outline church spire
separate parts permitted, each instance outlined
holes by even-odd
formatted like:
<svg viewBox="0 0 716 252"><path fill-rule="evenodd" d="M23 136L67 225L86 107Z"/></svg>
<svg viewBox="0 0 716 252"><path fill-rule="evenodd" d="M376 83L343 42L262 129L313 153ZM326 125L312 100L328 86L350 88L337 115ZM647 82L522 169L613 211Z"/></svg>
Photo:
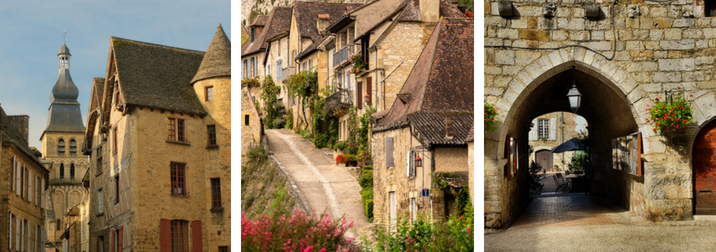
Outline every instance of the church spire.
<svg viewBox="0 0 716 252"><path fill-rule="evenodd" d="M64 41L63 44L59 51L58 55L59 61L59 65L60 69L64 68L69 69L69 60L71 55L70 52L69 48L66 45Z"/></svg>
<svg viewBox="0 0 716 252"><path fill-rule="evenodd" d="M54 132L84 132L84 127L80 110L80 105L77 99L79 95L79 91L76 85L74 84L70 75L69 67L70 51L64 42L57 55L59 59L59 71L57 80L52 90L50 99L51 103L49 110L48 123L45 132L51 131Z"/></svg>

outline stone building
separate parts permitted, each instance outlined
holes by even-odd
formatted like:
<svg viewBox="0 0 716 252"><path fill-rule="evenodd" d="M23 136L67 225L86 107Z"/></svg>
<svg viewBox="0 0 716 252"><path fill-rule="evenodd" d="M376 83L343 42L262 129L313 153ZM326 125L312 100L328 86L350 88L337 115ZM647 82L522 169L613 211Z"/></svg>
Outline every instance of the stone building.
<svg viewBox="0 0 716 252"><path fill-rule="evenodd" d="M68 217L70 210L80 205L87 196L81 181L89 166L87 156L81 152L81 145L84 141L84 134L85 128L80 109L80 103L76 100L80 92L70 76L70 60L71 54L69 48L63 43L58 53L59 63L59 71L57 80L52 90L50 98L51 103L46 127L40 138L43 152L42 161L48 163L50 168L48 190L45 196L48 202L53 203L46 210L46 221L45 226L50 249L57 249L62 250L62 242L60 238L69 228ZM79 244L71 243L71 251L79 251ZM77 233L71 232L71 237L79 237Z"/></svg>
<svg viewBox="0 0 716 252"><path fill-rule="evenodd" d="M562 172L569 170L569 165L577 151L571 151L560 153L551 153L552 149L573 138L580 136L580 133L587 134L587 128L586 119L576 114L568 112L561 111L544 114L537 117L532 120L529 135L529 145L533 148L529 158L529 162L535 161L541 166L543 170L550 171L556 170Z"/></svg>
<svg viewBox="0 0 716 252"><path fill-rule="evenodd" d="M241 154L244 155L256 144L260 144L262 140L263 132L264 127L259 113L251 98L252 95L248 87L241 87L241 115L242 120L241 127Z"/></svg>
<svg viewBox="0 0 716 252"><path fill-rule="evenodd" d="M328 67L328 73L333 73L334 95L341 96L341 100L357 108L357 116L362 115L370 105L378 112L387 111L401 88L432 32L439 17L465 17L458 9L447 1L435 0L412 0L408 1L398 0L381 0L368 3L344 15L326 29L336 37L331 44L331 63ZM338 110L333 113L339 117L339 140L347 139L349 115ZM361 55L364 68L355 69L350 57L357 54Z"/></svg>
<svg viewBox="0 0 716 252"><path fill-rule="evenodd" d="M451 195L433 187L433 176L437 174L451 173L456 178L446 182L457 189L468 185L469 173L468 134L473 125L474 114L473 95L474 90L473 57L473 19L442 18L437 24L413 69L386 115L376 123L372 131L374 195L374 218L380 224L393 226L398 216L406 212L411 220L415 220L418 215L424 215L431 219L439 219L456 213L455 198ZM463 64L452 64L459 61ZM422 165L417 161L422 159Z"/></svg>
<svg viewBox="0 0 716 252"><path fill-rule="evenodd" d="M5 231L0 236L0 244L2 244L2 251L42 251L46 240L45 227L45 199L43 193L47 187L48 176L49 172L39 159L41 155L36 149L28 147L29 125L29 117L25 115L11 116L6 115L5 111L0 106L0 141L2 145L0 149L0 172L4 175L0 182L0 194L3 198L1 206L5 214L0 222L0 229Z"/></svg>
<svg viewBox="0 0 716 252"><path fill-rule="evenodd" d="M322 61L318 54L308 54L314 50L307 50L311 47L315 48L327 39L329 35L325 29L332 23L336 21L345 14L363 5L359 3L332 3L295 1L293 5L293 10L288 37L289 63L290 74L295 74L302 71L306 71L318 65L317 70L324 70L324 66L318 66L319 62L329 64L327 60ZM309 108L304 108L305 104L301 104L298 100L288 96L288 100L286 107L291 109L293 113L294 125L299 126L298 121L304 123L313 121L308 116L310 112ZM329 66L326 72L318 72L319 77L318 82L319 87L324 87L329 84L334 85L330 80L331 67ZM306 50L307 54L300 54ZM302 56L301 61L297 56ZM307 115L304 121L303 115Z"/></svg>
<svg viewBox="0 0 716 252"><path fill-rule="evenodd" d="M90 206L90 251L170 251L178 246L197 251L228 251L231 243L230 144L231 44L220 25L206 52L189 50L113 37L110 41L107 69L104 82L94 82L83 151L90 156L89 189L92 199Z"/></svg>
<svg viewBox="0 0 716 252"><path fill-rule="evenodd" d="M493 0L485 2L485 101L502 111L497 118L501 123L497 132L485 132L485 207L485 227L504 227L513 221L525 206L528 197L527 174L528 157L516 156L516 175L509 177L504 168L507 162L505 147L509 138L515 139L517 153L527 153L529 123L538 115L559 111L571 111L566 95L573 82L583 96L577 113L589 122L591 170L591 194L622 207L652 221L692 220L694 214L713 214L716 207L712 185L715 177L705 169L713 166L712 138L708 137L714 128L716 94L714 74L716 28L713 6L702 1L642 2L599 2L590 3L567 1L555 6L538 1L506 2ZM651 115L648 109L657 97L663 98L668 91L683 91L693 110L693 120L685 130L663 134L653 130L654 125L645 120ZM612 140L634 133L641 133L641 165L636 173L613 169Z"/></svg>
<svg viewBox="0 0 716 252"><path fill-rule="evenodd" d="M266 50L265 56L260 62L266 71L262 77L271 76L275 84L281 87L279 94L277 98L279 103L284 104L288 100L283 82L290 74L290 70L287 66L289 53L288 48L288 33L290 26L292 11L292 7L275 7L269 14L265 36Z"/></svg>

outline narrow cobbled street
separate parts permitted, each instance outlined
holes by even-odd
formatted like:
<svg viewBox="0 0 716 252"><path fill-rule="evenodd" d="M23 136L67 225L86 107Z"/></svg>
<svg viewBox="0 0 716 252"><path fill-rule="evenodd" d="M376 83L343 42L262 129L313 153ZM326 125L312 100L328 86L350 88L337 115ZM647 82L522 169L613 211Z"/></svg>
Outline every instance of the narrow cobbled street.
<svg viewBox="0 0 716 252"><path fill-rule="evenodd" d="M582 193L565 193L561 194L548 194L535 198L517 220L507 230L485 230L485 251L716 251L716 218L697 216L694 220L675 222L652 223L624 209L609 207L595 202Z"/></svg>
<svg viewBox="0 0 716 252"><path fill-rule="evenodd" d="M361 188L356 178L348 172L346 168L337 166L332 158L332 153L322 151L314 147L312 143L289 129L267 129L266 133L268 140L269 151L274 155L296 183L299 190L307 202L310 209L318 214L329 213L334 219L345 216L348 222L353 221L354 225L345 235L349 237L360 237L368 231L370 225L362 207L360 192Z"/></svg>

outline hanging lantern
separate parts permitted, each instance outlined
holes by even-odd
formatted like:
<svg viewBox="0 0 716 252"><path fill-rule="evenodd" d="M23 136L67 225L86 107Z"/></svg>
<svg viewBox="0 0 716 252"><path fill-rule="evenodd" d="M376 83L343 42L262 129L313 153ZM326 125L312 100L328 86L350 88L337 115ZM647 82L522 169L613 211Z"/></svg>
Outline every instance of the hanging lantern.
<svg viewBox="0 0 716 252"><path fill-rule="evenodd" d="M422 167L422 163L423 163L421 158L417 155L416 154L415 163L415 167Z"/></svg>
<svg viewBox="0 0 716 252"><path fill-rule="evenodd" d="M574 82L572 87L569 91L567 95L567 96L569 100L571 110L575 113L576 113L579 108L581 104L581 95L576 86L576 82Z"/></svg>
<svg viewBox="0 0 716 252"><path fill-rule="evenodd" d="M370 104L370 96L369 94L365 94L364 98L364 102L368 104Z"/></svg>

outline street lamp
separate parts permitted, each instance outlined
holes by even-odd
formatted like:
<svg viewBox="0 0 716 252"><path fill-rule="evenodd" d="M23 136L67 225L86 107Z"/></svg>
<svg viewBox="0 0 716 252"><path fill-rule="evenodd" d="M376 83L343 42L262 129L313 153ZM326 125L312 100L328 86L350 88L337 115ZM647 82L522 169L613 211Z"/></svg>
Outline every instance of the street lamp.
<svg viewBox="0 0 716 252"><path fill-rule="evenodd" d="M581 95L576 86L576 82L574 79L572 88L569 91L567 95L570 105L571 109L575 114L579 108L581 104Z"/></svg>
<svg viewBox="0 0 716 252"><path fill-rule="evenodd" d="M422 167L422 159L417 155L416 154L415 163L415 167Z"/></svg>
<svg viewBox="0 0 716 252"><path fill-rule="evenodd" d="M369 94L365 94L364 98L364 102L367 104L370 104L370 96Z"/></svg>

